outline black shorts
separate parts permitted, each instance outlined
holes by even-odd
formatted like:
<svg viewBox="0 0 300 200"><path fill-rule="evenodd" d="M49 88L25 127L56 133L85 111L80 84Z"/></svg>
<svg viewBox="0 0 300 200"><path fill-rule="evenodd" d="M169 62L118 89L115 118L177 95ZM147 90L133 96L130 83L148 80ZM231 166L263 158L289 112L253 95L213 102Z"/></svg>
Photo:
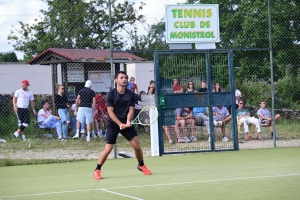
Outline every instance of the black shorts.
<svg viewBox="0 0 300 200"><path fill-rule="evenodd" d="M107 122L106 142L108 144L115 144L119 133L121 133L129 142L133 137L138 136L134 126L132 126L128 128L121 130L120 129L119 125L118 125L110 119ZM119 119L122 123L126 124L126 119Z"/></svg>
<svg viewBox="0 0 300 200"><path fill-rule="evenodd" d="M16 112L18 119L19 126L23 124L23 123L28 124L30 123L30 119L29 110L26 108L18 108L18 111Z"/></svg>

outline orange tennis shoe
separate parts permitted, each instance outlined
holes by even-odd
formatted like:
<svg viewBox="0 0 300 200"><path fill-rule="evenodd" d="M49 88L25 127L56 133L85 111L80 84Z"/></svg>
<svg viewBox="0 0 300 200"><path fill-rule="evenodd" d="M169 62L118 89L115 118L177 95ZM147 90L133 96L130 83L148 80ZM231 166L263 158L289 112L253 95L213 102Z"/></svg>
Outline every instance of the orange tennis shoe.
<svg viewBox="0 0 300 200"><path fill-rule="evenodd" d="M95 170L94 173L94 179L98 180L102 179L101 172L101 170Z"/></svg>
<svg viewBox="0 0 300 200"><path fill-rule="evenodd" d="M138 164L137 169L142 172L146 175L150 175L153 173L145 166L147 165L139 166Z"/></svg>

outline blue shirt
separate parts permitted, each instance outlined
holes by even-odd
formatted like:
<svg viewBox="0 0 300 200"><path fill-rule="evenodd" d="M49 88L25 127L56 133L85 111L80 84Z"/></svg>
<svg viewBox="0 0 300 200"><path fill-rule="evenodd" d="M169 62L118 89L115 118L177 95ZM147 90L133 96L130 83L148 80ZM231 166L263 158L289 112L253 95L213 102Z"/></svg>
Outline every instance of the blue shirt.
<svg viewBox="0 0 300 200"><path fill-rule="evenodd" d="M193 110L193 115L196 116L200 113L205 114L206 112L206 107L194 107Z"/></svg>
<svg viewBox="0 0 300 200"><path fill-rule="evenodd" d="M129 81L126 87L128 90L135 89L134 85Z"/></svg>

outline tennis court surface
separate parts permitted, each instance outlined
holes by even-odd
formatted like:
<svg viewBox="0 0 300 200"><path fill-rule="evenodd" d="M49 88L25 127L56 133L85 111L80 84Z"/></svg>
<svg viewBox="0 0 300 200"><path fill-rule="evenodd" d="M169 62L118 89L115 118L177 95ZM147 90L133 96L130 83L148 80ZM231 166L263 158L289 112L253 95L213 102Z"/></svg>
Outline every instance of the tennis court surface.
<svg viewBox="0 0 300 200"><path fill-rule="evenodd" d="M123 159L109 159L102 168L103 180L95 181L92 176L97 160L55 164L51 164L5 167L0 167L0 199L90 199L142 199L207 199L244 199L277 200L288 199L300 200L300 148L278 148L276 149L268 149L211 153L198 153L186 155L170 155L162 157L153 157L144 159L147 166L154 174L150 176L145 176L136 169L137 162L135 158Z"/></svg>

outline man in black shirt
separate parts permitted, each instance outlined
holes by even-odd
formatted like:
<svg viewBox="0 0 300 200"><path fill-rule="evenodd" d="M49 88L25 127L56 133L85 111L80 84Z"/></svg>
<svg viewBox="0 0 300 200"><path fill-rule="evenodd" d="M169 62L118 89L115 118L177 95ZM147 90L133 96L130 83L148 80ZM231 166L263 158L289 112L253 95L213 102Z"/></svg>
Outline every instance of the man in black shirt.
<svg viewBox="0 0 300 200"><path fill-rule="evenodd" d="M200 87L199 92L207 92L207 86L206 81L202 81L201 85L201 89Z"/></svg>
<svg viewBox="0 0 300 200"><path fill-rule="evenodd" d="M134 93L126 88L128 80L126 73L123 71L118 71L115 75L116 88L111 91L107 94L106 102L108 114L106 140L106 145L104 150L99 156L97 166L94 172L94 179L98 180L102 179L101 172L101 168L108 156L112 150L117 138L119 133L120 133L129 141L133 148L135 152L136 157L138 161L137 169L142 172L146 175L151 175L152 173L144 164L143 159L143 155L142 150L140 146L138 137L134 126L132 126L131 121L134 115L135 97Z"/></svg>
<svg viewBox="0 0 300 200"><path fill-rule="evenodd" d="M92 86L92 81L88 80L87 80L85 84L85 88L81 89L78 94L76 101L76 109L74 110L78 111L77 118L76 118L81 124L85 122L86 122L87 130L87 134L86 141L88 142L90 141L91 127L92 119L95 108L96 99L95 98L95 92L89 88ZM80 126L81 125L77 124L76 131L76 133L73 139L79 138L79 132ZM80 99L80 104L79 102Z"/></svg>

